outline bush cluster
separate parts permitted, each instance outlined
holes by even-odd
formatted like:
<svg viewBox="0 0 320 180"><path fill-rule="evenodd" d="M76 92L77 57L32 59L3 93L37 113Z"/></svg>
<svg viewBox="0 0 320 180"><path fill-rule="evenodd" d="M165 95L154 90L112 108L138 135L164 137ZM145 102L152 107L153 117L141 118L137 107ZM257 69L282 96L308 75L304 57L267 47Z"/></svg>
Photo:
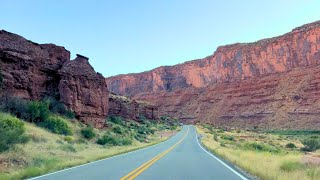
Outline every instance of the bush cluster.
<svg viewBox="0 0 320 180"><path fill-rule="evenodd" d="M28 101L18 98L1 97L1 109L6 112L10 113L26 121L31 122L36 122L34 123L40 122L47 118L48 118L50 113L48 104L43 102L35 101Z"/></svg>
<svg viewBox="0 0 320 180"><path fill-rule="evenodd" d="M12 147L16 144L21 143L26 143L29 139L29 137L25 134L25 130L23 122L22 122L18 119L10 115L6 114L0 113L0 152L6 151L7 150Z"/></svg>
<svg viewBox="0 0 320 180"><path fill-rule="evenodd" d="M125 125L125 124L124 120L120 117L115 116L111 116L108 118L108 122L109 121L115 124L121 125Z"/></svg>
<svg viewBox="0 0 320 180"><path fill-rule="evenodd" d="M74 119L75 118L75 114L73 112L66 108L64 104L58 101L54 98L50 97L47 97L43 100L49 104L49 109L52 113L59 114L66 117L70 119Z"/></svg>
<svg viewBox="0 0 320 180"><path fill-rule="evenodd" d="M106 134L102 136L102 137L97 140L97 143L101 145L112 145L117 146L128 145L132 144L132 140L128 137L119 137L111 133L106 133Z"/></svg>
<svg viewBox="0 0 320 180"><path fill-rule="evenodd" d="M72 132L70 128L66 122L62 119L59 117L57 117L51 116L39 124L40 126L45 128L49 130L54 133L58 134L67 135L72 135Z"/></svg>
<svg viewBox="0 0 320 180"><path fill-rule="evenodd" d="M233 136L229 135L222 134L220 137L222 139L230 141L234 141L235 139Z"/></svg>
<svg viewBox="0 0 320 180"><path fill-rule="evenodd" d="M81 133L83 137L90 140L91 139L95 137L96 135L92 126L89 126L81 130Z"/></svg>
<svg viewBox="0 0 320 180"><path fill-rule="evenodd" d="M288 143L287 145L286 143L286 148L290 148L291 149L296 148L296 145L292 143Z"/></svg>
<svg viewBox="0 0 320 180"><path fill-rule="evenodd" d="M249 142L251 143L247 143L242 147L246 150L261 151L265 152L278 153L280 152L280 150L276 148L265 144L254 142Z"/></svg>
<svg viewBox="0 0 320 180"><path fill-rule="evenodd" d="M303 140L302 143L305 146L300 150L305 151L314 151L318 149L320 149L320 138L317 136L312 136L308 138Z"/></svg>
<svg viewBox="0 0 320 180"><path fill-rule="evenodd" d="M72 134L71 130L66 122L62 118L50 116L51 110L55 113L59 113L61 109L56 107L60 107L60 105L52 104L53 101L47 99L43 101L27 101L19 98L7 97L1 97L1 110L9 113L14 115L23 120L34 123L39 126L43 127L55 133L59 134L68 135ZM69 111L64 111L65 114Z"/></svg>

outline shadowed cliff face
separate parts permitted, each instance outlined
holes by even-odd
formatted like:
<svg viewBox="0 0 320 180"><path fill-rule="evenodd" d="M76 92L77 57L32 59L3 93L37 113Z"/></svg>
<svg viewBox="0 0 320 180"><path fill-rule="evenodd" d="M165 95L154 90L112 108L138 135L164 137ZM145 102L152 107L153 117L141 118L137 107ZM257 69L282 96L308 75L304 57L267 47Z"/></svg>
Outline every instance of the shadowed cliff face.
<svg viewBox="0 0 320 180"><path fill-rule="evenodd" d="M291 32L278 37L258 41L254 43L236 44L219 47L214 54L203 59L188 62L174 66L157 68L147 72L136 74L121 75L108 78L106 80L110 90L116 93L130 95L133 99L147 101L157 106L159 115L169 115L191 123L200 122L206 122L221 126L249 128L263 128L320 129L320 122L318 118L320 111L320 65L320 21L296 28Z"/></svg>
<svg viewBox="0 0 320 180"><path fill-rule="evenodd" d="M28 99L39 99L46 96L55 96L58 91L58 85L60 80L58 74L58 70L62 68L63 64L70 59L70 52L63 47L52 45L54 44L37 44L27 40L20 36L4 31L0 31L0 66L3 79L3 88L1 94L6 93L12 96Z"/></svg>
<svg viewBox="0 0 320 180"><path fill-rule="evenodd" d="M233 82L243 80L252 77L281 72L285 72L297 67L303 67L318 64L320 57L320 21L314 23L305 25L295 29L291 32L279 37L261 40L254 43L236 44L219 47L214 54L203 59L188 62L174 66L170 66L160 67L150 71L136 74L121 75L108 78L106 80L110 91L122 95L134 95L143 92L152 92L171 91L189 87L194 87L198 88L217 83L224 82Z"/></svg>
<svg viewBox="0 0 320 180"><path fill-rule="evenodd" d="M108 92L104 78L101 74L97 74L86 59L80 55L76 60L70 61L70 52L62 47L51 44L39 44L29 41L22 37L15 34L4 31L0 31L0 68L3 79L0 95L18 97L30 100L40 100L47 96L51 96L64 103L70 109L75 112L78 118L88 124L92 124L97 127L104 127L105 121L108 111Z"/></svg>

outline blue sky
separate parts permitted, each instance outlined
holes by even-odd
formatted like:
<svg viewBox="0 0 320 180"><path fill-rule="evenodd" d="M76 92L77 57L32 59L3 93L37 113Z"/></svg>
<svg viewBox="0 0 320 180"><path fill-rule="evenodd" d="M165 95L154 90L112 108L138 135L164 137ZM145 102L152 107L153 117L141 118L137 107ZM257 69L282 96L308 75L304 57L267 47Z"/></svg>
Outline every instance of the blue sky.
<svg viewBox="0 0 320 180"><path fill-rule="evenodd" d="M241 0L223 0L219 1L209 0L160 0L156 1L150 0L100 0L32 0L28 1L22 0L0 0L1 7L0 28L23 36L35 42L42 43L54 43L65 47L72 52L72 59L78 53L89 57L94 69L105 76L146 71L164 65L173 65L186 61L205 57L212 54L218 46L238 42L250 42L283 34L300 25L318 20L320 20L320 0L306 0L302 1L294 0Z"/></svg>

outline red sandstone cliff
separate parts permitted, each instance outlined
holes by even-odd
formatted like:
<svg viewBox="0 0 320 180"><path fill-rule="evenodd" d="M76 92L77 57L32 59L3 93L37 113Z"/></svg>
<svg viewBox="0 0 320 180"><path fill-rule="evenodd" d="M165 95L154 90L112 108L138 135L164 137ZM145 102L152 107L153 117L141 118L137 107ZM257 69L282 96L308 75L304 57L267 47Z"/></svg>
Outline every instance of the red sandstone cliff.
<svg viewBox="0 0 320 180"><path fill-rule="evenodd" d="M108 92L104 78L101 74L97 74L86 59L79 57L74 60L70 61L70 52L62 47L51 44L39 44L29 41L22 37L15 34L4 31L0 31L0 68L3 79L0 95L12 96L32 100L39 100L47 96L51 96L64 103L70 109L75 112L78 118L86 123L94 124L97 127L103 127L105 123L105 119L108 112Z"/></svg>
<svg viewBox="0 0 320 180"><path fill-rule="evenodd" d="M256 127L263 128L320 129L320 122L318 118L320 111L320 21L296 28L291 32L278 37L261 40L254 43L240 43L219 47L213 55L200 60L196 60L173 66L160 67L150 71L142 73L115 76L106 79L109 89L115 93L129 95L135 99L149 101L158 107L159 115L170 115L181 119L187 122L195 122L199 121L212 123L221 126L252 128Z"/></svg>
<svg viewBox="0 0 320 180"><path fill-rule="evenodd" d="M75 112L78 117L87 124L91 123L100 128L104 127L105 123L105 119L108 113L109 104L108 97L108 92L106 84L102 75L95 72L93 68L89 63L89 59L78 54L75 60L65 62L63 66L59 71L59 74L61 79L59 83L60 101L70 108L71 110Z"/></svg>
<svg viewBox="0 0 320 180"><path fill-rule="evenodd" d="M194 87L198 88L219 82L232 82L242 80L253 77L280 72L285 72L297 67L301 67L319 64L320 54L320 21L312 23L296 28L291 32L281 36L273 38L261 40L253 43L240 43L219 47L214 54L203 59L196 60L173 66L168 66L160 67L150 71L136 74L121 75L108 78L106 80L110 91L122 95L134 95L143 92L155 92L176 90L188 87Z"/></svg>

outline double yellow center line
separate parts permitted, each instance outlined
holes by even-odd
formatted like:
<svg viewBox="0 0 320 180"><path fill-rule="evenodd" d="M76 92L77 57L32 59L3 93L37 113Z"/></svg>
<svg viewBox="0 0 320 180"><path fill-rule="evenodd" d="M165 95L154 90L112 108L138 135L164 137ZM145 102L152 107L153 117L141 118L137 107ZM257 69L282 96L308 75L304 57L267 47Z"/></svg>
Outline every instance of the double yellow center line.
<svg viewBox="0 0 320 180"><path fill-rule="evenodd" d="M138 176L153 164L164 156L172 150L184 140L187 135L189 131L189 127L187 131L185 134L181 140L180 140L175 144L163 152L159 154L150 160L143 164L139 167L128 174L120 179L121 180L132 180L136 178Z"/></svg>

